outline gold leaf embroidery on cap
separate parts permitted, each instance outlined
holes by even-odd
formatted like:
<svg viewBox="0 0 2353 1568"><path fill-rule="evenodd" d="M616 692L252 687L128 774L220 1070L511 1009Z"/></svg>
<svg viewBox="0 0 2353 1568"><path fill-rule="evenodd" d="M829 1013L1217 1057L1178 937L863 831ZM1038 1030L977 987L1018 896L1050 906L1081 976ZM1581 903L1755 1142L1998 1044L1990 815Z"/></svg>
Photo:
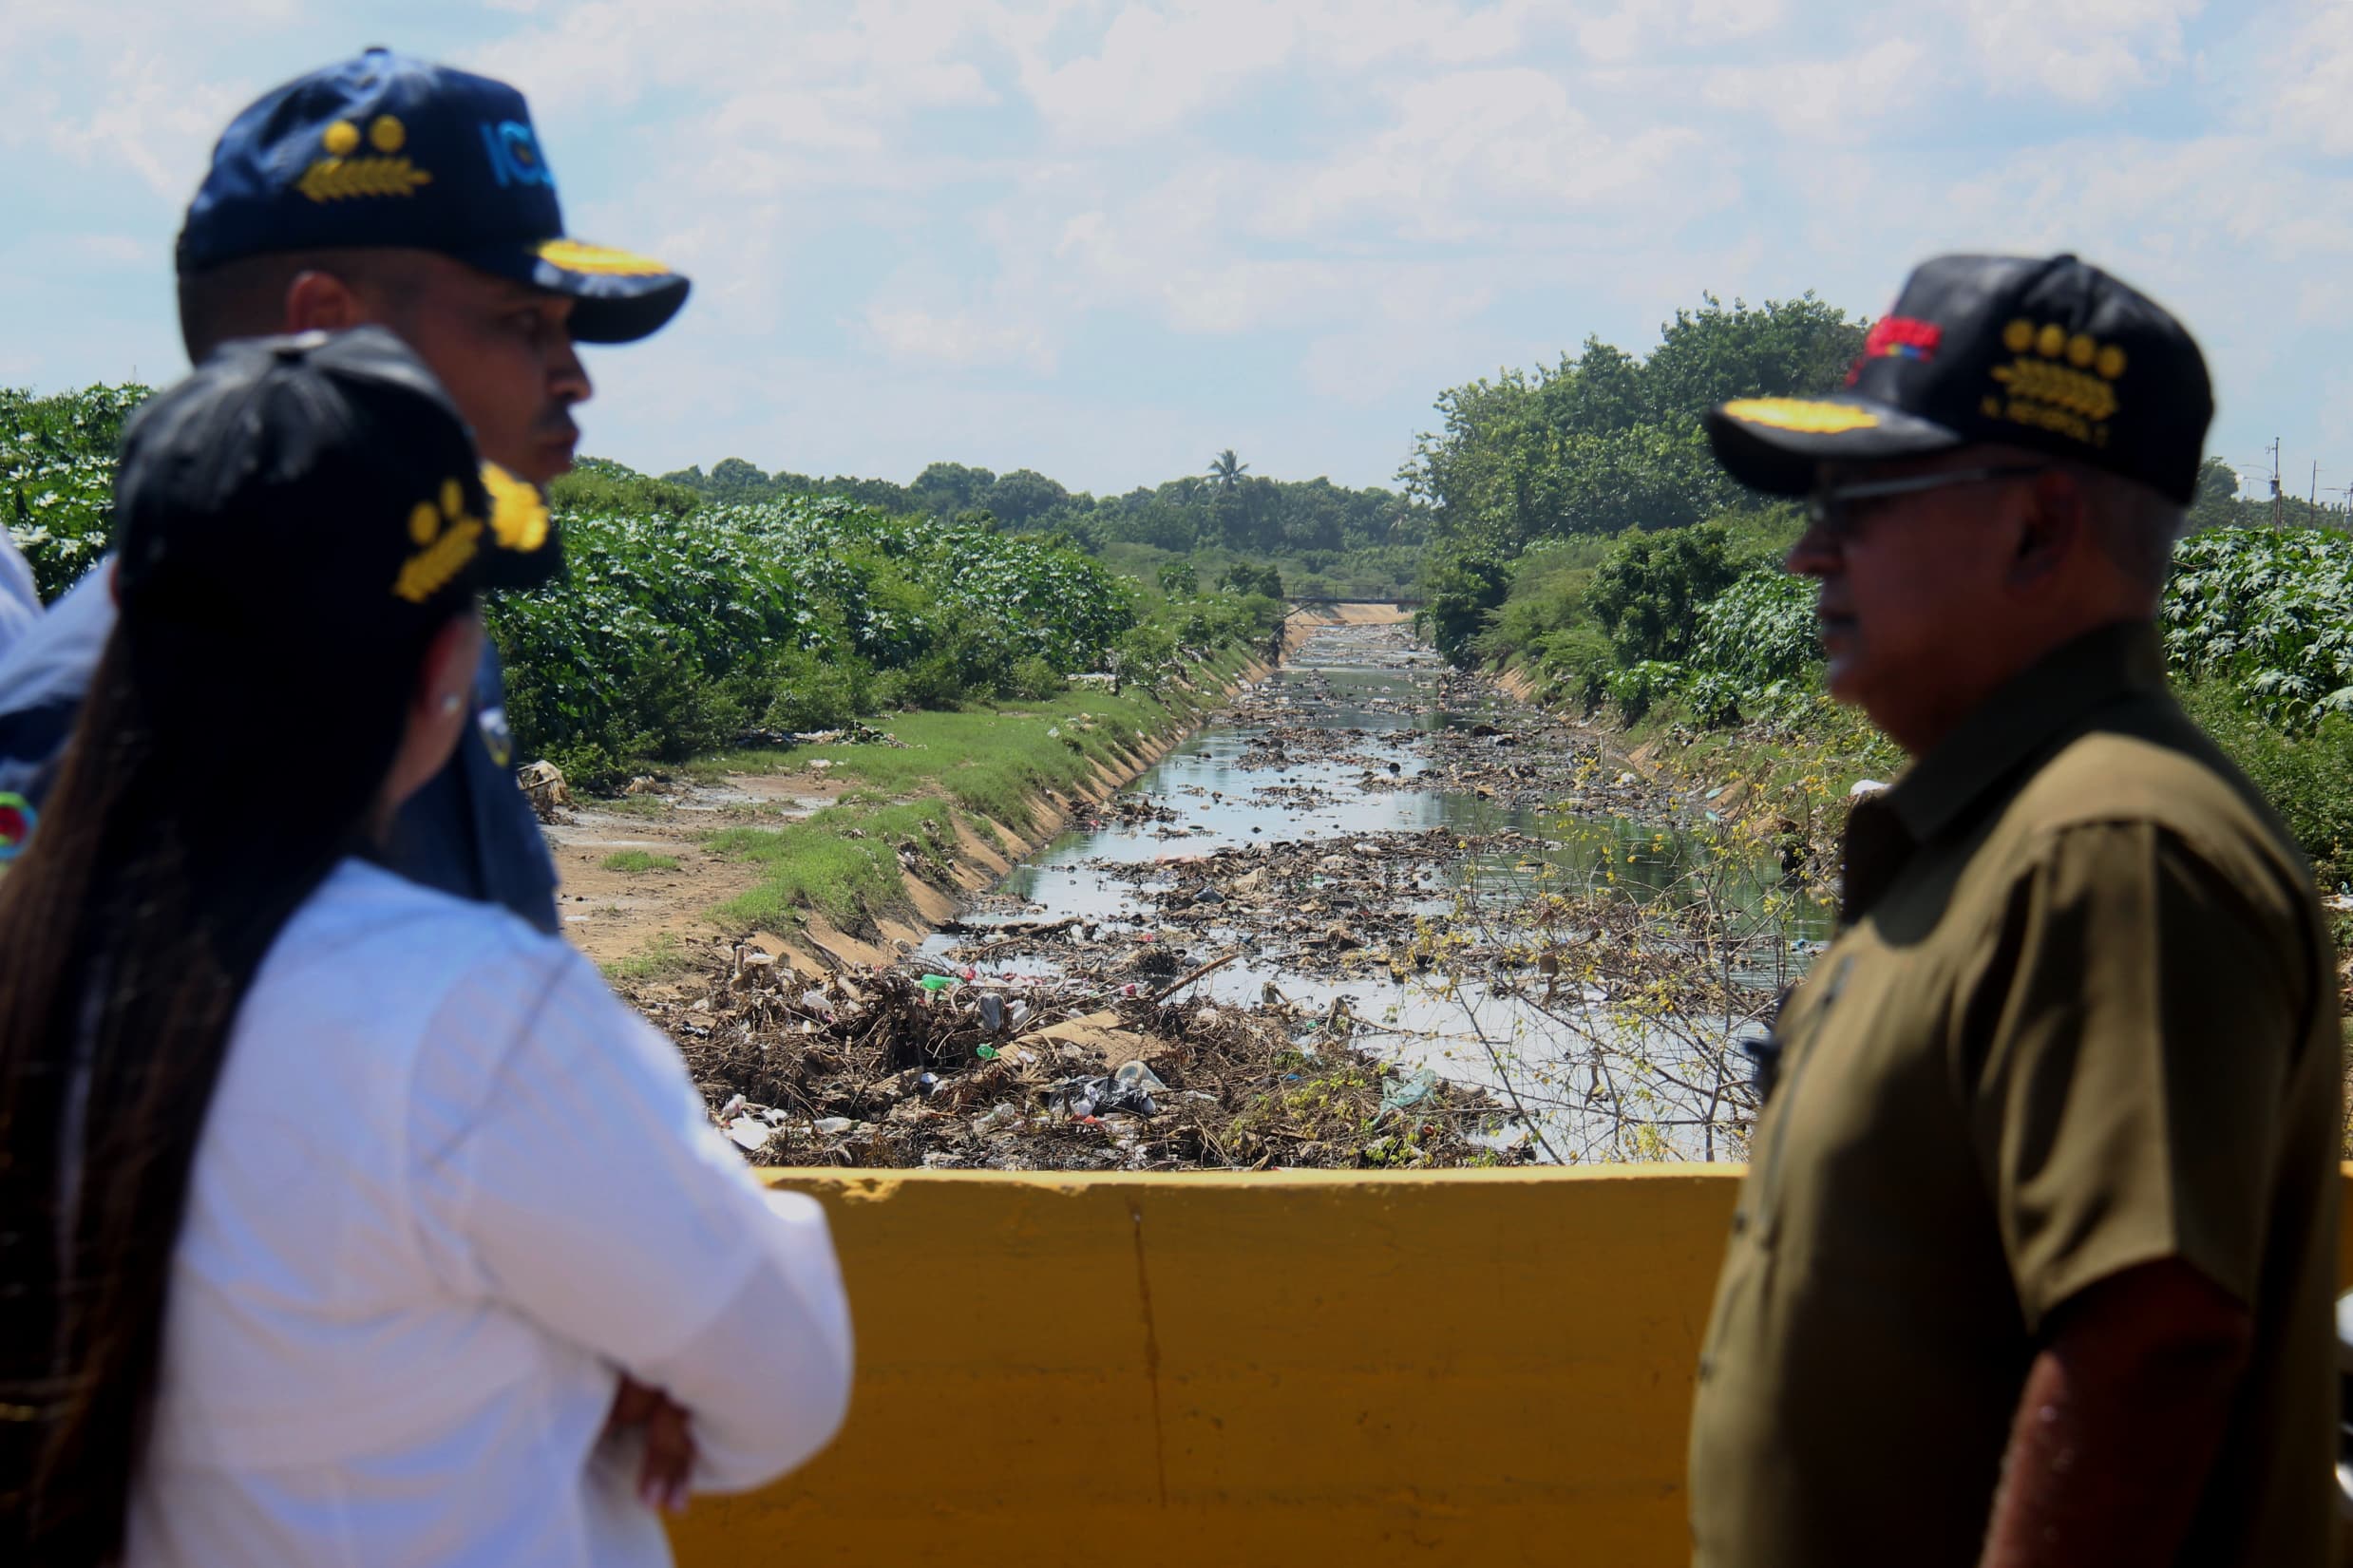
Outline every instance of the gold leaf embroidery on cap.
<svg viewBox="0 0 2353 1568"><path fill-rule="evenodd" d="M2121 407L2115 384L2127 368L2125 350L2058 323L2040 324L2022 318L2009 321L2001 337L2015 357L2009 364L1993 367L1988 374L2002 390L1981 399L1984 416L2059 434L2084 444L2104 448L2108 440L2107 423Z"/></svg>
<svg viewBox="0 0 2353 1568"><path fill-rule="evenodd" d="M1853 405L1792 398L1760 398L1730 401L1722 406L1724 415L1739 421L1799 433L1829 434L1877 427L1881 422L1875 412Z"/></svg>
<svg viewBox="0 0 2353 1568"><path fill-rule="evenodd" d="M454 479L443 482L438 512L433 501L421 501L411 510L408 526L411 538L423 547L403 563L391 591L399 597L420 605L445 587L474 556L484 526L483 520L462 512L464 490L460 482Z"/></svg>
<svg viewBox="0 0 2353 1568"><path fill-rule="evenodd" d="M542 259L563 270L585 274L610 275L665 275L671 271L664 263L629 253L567 239L545 241L537 248L537 254Z"/></svg>
<svg viewBox="0 0 2353 1568"><path fill-rule="evenodd" d="M1991 370L1994 379L2006 385L2013 397L2029 398L2055 406L2095 421L2105 421L2116 412L2117 403L2114 387L2097 377L2062 366L2023 359Z"/></svg>
<svg viewBox="0 0 2353 1568"><path fill-rule="evenodd" d="M404 157L393 158L372 157L351 159L331 156L311 165L296 183L296 189L315 203L361 198L413 195L416 188L432 181L431 174L414 167L410 159Z"/></svg>
<svg viewBox="0 0 2353 1568"><path fill-rule="evenodd" d="M540 549L547 541L550 514L536 487L517 478L496 464L484 461L480 474L490 501L489 526L499 545L508 551L528 552Z"/></svg>

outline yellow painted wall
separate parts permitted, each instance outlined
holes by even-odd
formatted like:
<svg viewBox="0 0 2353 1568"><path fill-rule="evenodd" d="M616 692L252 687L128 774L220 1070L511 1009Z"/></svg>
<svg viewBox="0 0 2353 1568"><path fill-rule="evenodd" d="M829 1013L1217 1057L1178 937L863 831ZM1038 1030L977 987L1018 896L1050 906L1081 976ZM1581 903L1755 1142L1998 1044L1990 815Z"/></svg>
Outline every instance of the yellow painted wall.
<svg viewBox="0 0 2353 1568"><path fill-rule="evenodd" d="M684 1568L906 1564L1351 1568L1401 1563L1635 1568L1688 1562L1681 1483L1691 1382L1740 1168L1659 1165L1581 1171L1078 1177L947 1173L777 1176L828 1205L858 1325L859 1374L849 1421L837 1444L795 1477L749 1498L701 1500L673 1532ZM2353 1193L2347 1196L2344 1261L2353 1282Z"/></svg>
<svg viewBox="0 0 2353 1568"><path fill-rule="evenodd" d="M1691 1377L1735 1192L1736 1167L1680 1166L1566 1172L1031 1177L950 1173L781 1178L828 1204L854 1309L860 1368L850 1419L835 1445L786 1483L746 1498L703 1500L674 1530L680 1561L693 1568L797 1564L1269 1564L1312 1568L1395 1562L1663 1565L1687 1559L1680 1482Z"/></svg>

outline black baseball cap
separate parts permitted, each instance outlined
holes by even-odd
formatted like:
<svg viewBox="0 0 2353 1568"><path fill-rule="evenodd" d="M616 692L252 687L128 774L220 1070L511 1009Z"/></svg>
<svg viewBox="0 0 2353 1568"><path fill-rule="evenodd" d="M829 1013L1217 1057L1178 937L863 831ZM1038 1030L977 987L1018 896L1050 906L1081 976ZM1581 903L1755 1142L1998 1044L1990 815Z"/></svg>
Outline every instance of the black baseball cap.
<svg viewBox="0 0 2353 1568"><path fill-rule="evenodd" d="M1736 479L1761 491L1796 496L1814 487L1816 464L1893 459L1978 444L1999 444L2048 452L2136 480L2184 506L2191 502L2213 403L2207 368L2195 341L2173 315L2127 284L2069 254L2048 259L1953 255L1926 261L1912 273L1889 313L1873 324L1842 392L1824 398L1744 397L1709 409L1704 421L1716 456Z"/></svg>
<svg viewBox="0 0 2353 1568"><path fill-rule="evenodd" d="M619 343L645 337L666 324L686 300L690 280L658 261L566 236L555 180L521 92L501 82L373 47L274 89L236 117L216 146L210 170L188 210L177 248L177 269L183 277L246 255L328 248L407 247L439 252L490 274L573 296L572 335L586 343Z"/></svg>
<svg viewBox="0 0 2353 1568"><path fill-rule="evenodd" d="M360 639L433 630L465 606L479 588L529 585L545 576L549 520L533 488L480 463L465 423L434 376L391 331L373 327L229 342L140 408L126 427L115 489L118 597L126 623L158 617L226 631L298 628L328 639Z"/></svg>

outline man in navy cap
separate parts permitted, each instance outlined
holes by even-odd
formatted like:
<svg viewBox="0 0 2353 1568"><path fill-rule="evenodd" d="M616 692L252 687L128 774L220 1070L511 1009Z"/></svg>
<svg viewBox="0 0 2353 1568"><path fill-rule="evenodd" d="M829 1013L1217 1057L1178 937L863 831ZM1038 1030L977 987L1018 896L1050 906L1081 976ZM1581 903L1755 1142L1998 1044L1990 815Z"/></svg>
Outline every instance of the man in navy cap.
<svg viewBox="0 0 2353 1568"><path fill-rule="evenodd" d="M192 361L228 338L377 323L399 334L443 381L491 464L540 485L570 468L578 431L570 410L592 394L575 343L627 343L659 330L684 303L689 281L657 262L566 236L554 176L520 92L498 82L374 48L274 89L237 116L221 138L177 244L181 331ZM476 734L403 813L392 854L395 870L447 892L505 905L545 930L557 930L555 865L514 778L496 651L486 651L475 692ZM111 559L91 572L0 660L0 792L37 806L112 623ZM287 714L288 755L255 759L256 788L296 787L302 716ZM560 542L550 529L541 575L560 569ZM269 700L263 674L255 700Z"/></svg>
<svg viewBox="0 0 2353 1568"><path fill-rule="evenodd" d="M1840 933L1785 1008L1698 1375L1689 1468L1696 1561L1706 1566L1872 1563L2015 1568L2156 1563L2309 1565L2332 1562L2340 1048L2333 948L2307 863L2258 794L2170 698L2155 616L2213 406L2201 352L2172 315L2112 275L2065 256L1942 256L1918 268L1838 396L1736 400L1706 416L1717 459L1752 487L1807 500L1809 522L1787 565L1816 581L1829 685L1916 759L1894 787L1853 807L1846 837Z"/></svg>

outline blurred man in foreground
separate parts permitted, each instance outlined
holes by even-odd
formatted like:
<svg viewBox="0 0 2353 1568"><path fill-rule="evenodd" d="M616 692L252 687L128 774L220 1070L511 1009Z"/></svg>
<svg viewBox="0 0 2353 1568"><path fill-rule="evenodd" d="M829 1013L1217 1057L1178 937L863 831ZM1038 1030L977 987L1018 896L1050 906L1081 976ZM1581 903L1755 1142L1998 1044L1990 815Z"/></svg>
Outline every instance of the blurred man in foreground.
<svg viewBox="0 0 2353 1568"><path fill-rule="evenodd" d="M629 342L658 331L684 303L689 281L655 261L565 238L556 185L521 93L504 84L376 48L287 83L251 104L224 131L178 239L177 263L180 327L193 362L230 338L376 323L389 328L420 355L450 393L486 459L508 475L541 485L570 467L578 433L570 409L592 394L575 342ZM402 875L462 897L506 905L543 931L557 931L554 863L515 780L496 650L486 647L472 701L475 734L405 810L388 855ZM114 619L111 557L91 572L0 659L0 788L40 805ZM298 787L303 715L288 713L284 755L252 758L257 789ZM540 552L544 577L560 568L560 543L551 528ZM256 702L269 701L268 671L250 671Z"/></svg>
<svg viewBox="0 0 2353 1568"><path fill-rule="evenodd" d="M1817 579L1829 683L1916 759L1892 790L1856 804L1848 829L1841 933L1789 1004L1699 1371L1689 1475L1699 1564L2318 1564L2331 1559L2339 1039L2331 949L2307 866L2278 820L2168 695L2154 617L2212 408L2202 355L2170 314L2103 272L2065 255L2047 260L1944 256L1918 269L1837 397L1735 401L1708 415L1717 456L1749 485L1808 500L1809 523L1788 568Z"/></svg>

